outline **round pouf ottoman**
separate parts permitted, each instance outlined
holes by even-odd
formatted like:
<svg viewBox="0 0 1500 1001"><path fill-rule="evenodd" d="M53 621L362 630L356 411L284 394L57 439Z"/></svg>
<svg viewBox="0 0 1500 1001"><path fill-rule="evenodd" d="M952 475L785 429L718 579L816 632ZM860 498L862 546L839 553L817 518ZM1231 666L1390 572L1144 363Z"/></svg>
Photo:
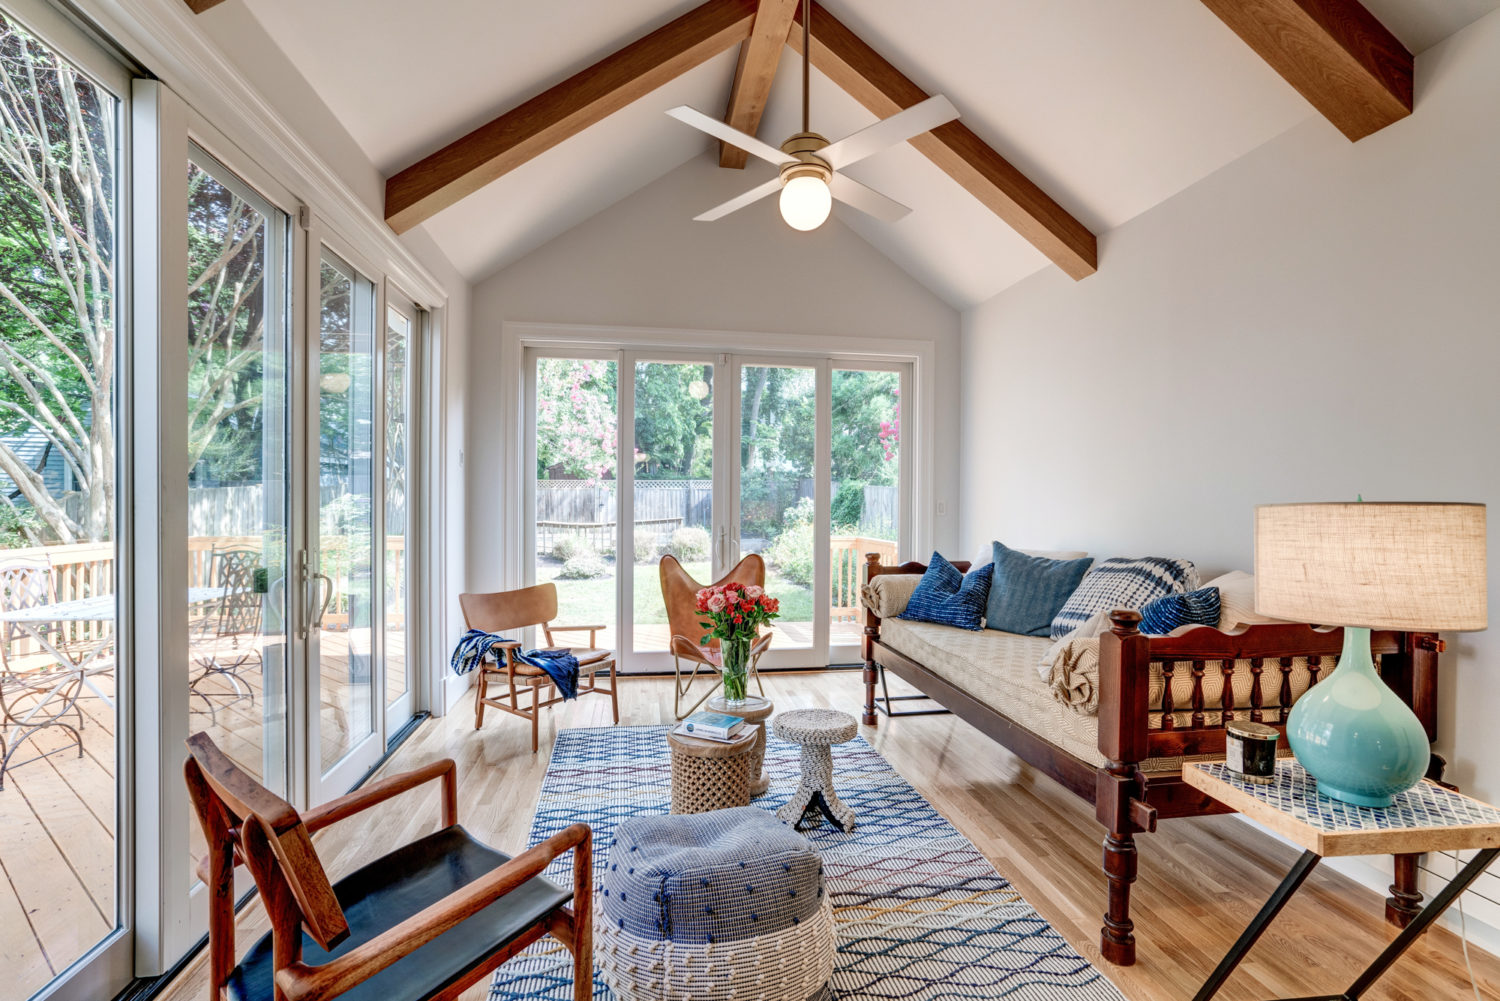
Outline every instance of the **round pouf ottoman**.
<svg viewBox="0 0 1500 1001"><path fill-rule="evenodd" d="M815 807L835 825L847 833L855 826L855 812L840 801L834 788L831 746L851 740L857 732L857 722L850 714L830 709L798 709L774 717L772 728L779 738L801 746L801 773L798 786L791 799L778 810L776 816L785 823L799 827L809 807Z"/></svg>
<svg viewBox="0 0 1500 1001"><path fill-rule="evenodd" d="M596 958L605 981L621 1001L805 1001L819 995L831 979L835 946L832 908L824 889L821 859L808 842L769 814L752 806L698 814L636 817L619 824L598 889L595 924Z"/></svg>

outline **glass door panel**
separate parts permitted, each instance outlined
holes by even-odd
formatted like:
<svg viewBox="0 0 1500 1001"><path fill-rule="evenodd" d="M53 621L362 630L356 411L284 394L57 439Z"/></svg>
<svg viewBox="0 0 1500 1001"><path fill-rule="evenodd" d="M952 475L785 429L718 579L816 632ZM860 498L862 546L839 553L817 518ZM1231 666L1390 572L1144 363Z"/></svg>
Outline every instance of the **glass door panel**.
<svg viewBox="0 0 1500 1001"><path fill-rule="evenodd" d="M197 150L188 166L188 482L189 730L206 730L224 752L271 790L286 792L286 755L288 448L286 219L227 170ZM204 850L197 817L188 812L190 864L194 869Z"/></svg>
<svg viewBox="0 0 1500 1001"><path fill-rule="evenodd" d="M385 701L389 730L411 715L413 701L407 624L411 594L409 583L409 505L411 501L411 443L412 395L411 364L413 346L415 310L404 312L393 305L387 309L384 375L385 384L384 445L385 486L384 523L384 627Z"/></svg>
<svg viewBox="0 0 1500 1001"><path fill-rule="evenodd" d="M814 523L816 438L816 368L809 367L748 365L741 366L739 427L738 544L739 554L760 553L768 563L767 590L781 602L781 615L773 624L773 652L813 647L815 604L812 590L818 562L817 539L821 534Z"/></svg>
<svg viewBox="0 0 1500 1001"><path fill-rule="evenodd" d="M859 604L865 554L876 551L887 564L896 562L900 503L900 372L834 369L831 374L831 488L829 553L831 562L830 643L834 648L858 646L862 637Z"/></svg>
<svg viewBox="0 0 1500 1001"><path fill-rule="evenodd" d="M374 283L325 248L320 269L320 333L317 374L318 432L317 578L321 612L316 638L317 746L314 751L325 775L376 732L376 709L383 704L375 694L374 600L374 406L376 293Z"/></svg>
<svg viewBox="0 0 1500 1001"><path fill-rule="evenodd" d="M120 782L126 780L118 684L116 580L124 580L117 558L117 446L128 426L117 430L116 371L118 357L117 243L121 101L21 22L0 10L0 193L0 499L0 756L0 942L5 996L24 998L44 988L120 926L116 841Z"/></svg>
<svg viewBox="0 0 1500 1001"><path fill-rule="evenodd" d="M604 625L597 640L601 647L618 648L617 613L617 460L618 364L611 360L540 357L535 361L535 434L534 583L554 582L557 587L560 625Z"/></svg>
<svg viewBox="0 0 1500 1001"><path fill-rule="evenodd" d="M626 538L633 540L633 647L636 652L666 652L671 637L661 590L658 563L661 555L673 554L693 577L706 584L715 578L713 536L714 436L714 366L712 362L639 362L634 364L634 523Z"/></svg>

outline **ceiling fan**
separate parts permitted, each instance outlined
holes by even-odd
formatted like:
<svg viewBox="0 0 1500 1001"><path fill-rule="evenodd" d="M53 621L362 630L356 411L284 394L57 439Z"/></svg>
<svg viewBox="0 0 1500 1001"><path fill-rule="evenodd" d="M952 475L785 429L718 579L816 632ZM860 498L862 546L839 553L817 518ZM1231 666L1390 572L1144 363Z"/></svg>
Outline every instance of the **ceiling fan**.
<svg viewBox="0 0 1500 1001"><path fill-rule="evenodd" d="M784 220L794 229L805 231L816 229L827 219L835 198L882 221L893 222L910 213L910 209L837 171L959 117L952 103L939 94L833 143L810 129L809 71L810 31L810 0L803 0L802 131L791 136L779 149L688 105L669 109L668 115L779 167L779 176L695 217L696 221L714 221L780 191L779 207Z"/></svg>

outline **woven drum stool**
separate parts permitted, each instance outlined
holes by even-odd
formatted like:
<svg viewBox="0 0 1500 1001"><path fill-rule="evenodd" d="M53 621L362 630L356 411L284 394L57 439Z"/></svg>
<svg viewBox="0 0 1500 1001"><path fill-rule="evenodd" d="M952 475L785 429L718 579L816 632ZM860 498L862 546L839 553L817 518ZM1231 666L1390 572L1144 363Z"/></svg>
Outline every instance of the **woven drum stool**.
<svg viewBox="0 0 1500 1001"><path fill-rule="evenodd" d="M856 718L846 713L829 709L799 709L780 714L772 722L772 728L779 738L801 746L801 775L797 789L789 801L775 813L782 822L799 827L806 811L814 806L836 826L846 832L854 829L855 812L840 801L834 789L831 746L851 740L857 732Z"/></svg>
<svg viewBox="0 0 1500 1001"><path fill-rule="evenodd" d="M769 787L770 779L764 774L763 767L766 744L765 725L774 710L774 704L767 698L749 695L743 706L730 708L723 697L719 695L709 699L707 705L710 710L743 718L747 724L757 730L757 742L752 757L750 794L752 798L764 794Z"/></svg>
<svg viewBox="0 0 1500 1001"><path fill-rule="evenodd" d="M669 732L667 738L671 752L671 813L676 814L692 814L748 805L750 801L755 749L757 745L756 728L746 727L729 743L697 738Z"/></svg>
<svg viewBox="0 0 1500 1001"><path fill-rule="evenodd" d="M763 810L745 807L701 814L631 818L618 825L598 891L595 913L595 957L605 981L620 1001L805 1001L820 995L831 978L835 947L832 908L824 889L821 859L809 843Z"/></svg>

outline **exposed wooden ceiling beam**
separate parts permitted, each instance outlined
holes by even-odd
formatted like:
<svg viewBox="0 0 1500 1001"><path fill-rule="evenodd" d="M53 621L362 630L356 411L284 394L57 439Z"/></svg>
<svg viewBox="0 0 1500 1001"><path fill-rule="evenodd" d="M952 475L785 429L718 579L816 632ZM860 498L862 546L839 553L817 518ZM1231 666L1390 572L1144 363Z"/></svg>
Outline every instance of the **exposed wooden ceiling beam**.
<svg viewBox="0 0 1500 1001"><path fill-rule="evenodd" d="M188 7L196 14L200 14L224 2L224 0L185 0Z"/></svg>
<svg viewBox="0 0 1500 1001"><path fill-rule="evenodd" d="M1202 0L1206 5L1346 136L1354 142L1410 114L1413 106L1413 55L1359 0Z"/></svg>
<svg viewBox="0 0 1500 1001"><path fill-rule="evenodd" d="M725 121L731 126L752 136L757 135L781 55L785 47L798 0L761 0L750 37L742 44ZM744 168L747 162L748 153L726 142L720 142L720 166L730 168Z"/></svg>
<svg viewBox="0 0 1500 1001"><path fill-rule="evenodd" d="M385 219L397 233L405 232L494 180L696 66L748 38L757 12L757 0L709 0L692 10L392 176L386 181Z"/></svg>
<svg viewBox="0 0 1500 1001"><path fill-rule="evenodd" d="M953 121L909 141L1076 281L1097 271L1097 243L1095 235L960 121ZM877 116L884 119L930 96L815 2L811 14L812 64ZM792 30L787 41L800 54L802 47L801 30ZM794 20L801 25L800 10Z"/></svg>

